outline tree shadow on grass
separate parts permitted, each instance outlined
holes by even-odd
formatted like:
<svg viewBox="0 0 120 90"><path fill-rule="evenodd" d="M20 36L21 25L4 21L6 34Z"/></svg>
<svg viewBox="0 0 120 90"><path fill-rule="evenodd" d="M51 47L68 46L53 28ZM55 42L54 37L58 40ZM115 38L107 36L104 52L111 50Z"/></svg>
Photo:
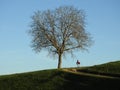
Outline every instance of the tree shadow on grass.
<svg viewBox="0 0 120 90"><path fill-rule="evenodd" d="M66 83L64 83L63 88L62 90L87 90L85 89L89 90L87 89L96 90L120 90L120 87L119 82L120 84L120 79L113 79L109 78L111 79L105 78L101 78L88 76L75 74L67 72L65 72L64 75L64 77L63 77L66 81Z"/></svg>

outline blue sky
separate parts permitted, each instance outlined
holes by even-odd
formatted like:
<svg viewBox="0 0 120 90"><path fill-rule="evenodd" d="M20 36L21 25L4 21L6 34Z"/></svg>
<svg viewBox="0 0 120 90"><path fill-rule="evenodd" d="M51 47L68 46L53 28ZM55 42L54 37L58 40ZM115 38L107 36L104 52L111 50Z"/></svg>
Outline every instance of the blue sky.
<svg viewBox="0 0 120 90"><path fill-rule="evenodd" d="M87 66L99 64L113 61L118 60L120 60L120 0L0 0L0 75L7 74L26 72L38 70L40 70L52 68L56 68L57 66L57 58L50 58L53 56L48 56L48 53L45 51L43 51L38 54L37 54L33 51L32 50L30 46L31 37L29 36L27 32L30 28L29 26L31 22L31 17L34 13L35 11L40 10L44 10L57 8L57 7L65 5L71 5L79 9L84 9L86 14L86 20L87 24L86 26L86 30L91 33L92 38L93 36L94 44L89 48L89 52L84 51L84 52L79 51L75 52L76 56L77 57L71 58L68 54L65 59L64 57L62 66L65 67L75 67L76 65L75 63L78 58L81 62L81 66Z"/></svg>

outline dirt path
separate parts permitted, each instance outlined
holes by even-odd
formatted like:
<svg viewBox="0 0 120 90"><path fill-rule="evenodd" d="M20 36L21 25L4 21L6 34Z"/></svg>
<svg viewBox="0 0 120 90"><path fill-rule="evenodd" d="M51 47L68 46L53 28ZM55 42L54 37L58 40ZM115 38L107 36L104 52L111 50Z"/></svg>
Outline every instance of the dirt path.
<svg viewBox="0 0 120 90"><path fill-rule="evenodd" d="M75 68L71 69L63 69L63 71L69 72L82 75L94 77L107 78L114 78L118 79L119 78L120 79L119 77L115 77L106 75L97 74L84 72L82 71L77 71L77 69L73 69Z"/></svg>

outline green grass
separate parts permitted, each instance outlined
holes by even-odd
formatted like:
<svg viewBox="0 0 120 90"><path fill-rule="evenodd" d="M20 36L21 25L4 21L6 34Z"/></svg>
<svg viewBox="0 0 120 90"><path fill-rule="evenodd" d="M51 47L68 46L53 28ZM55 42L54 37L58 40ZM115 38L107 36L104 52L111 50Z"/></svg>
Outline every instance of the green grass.
<svg viewBox="0 0 120 90"><path fill-rule="evenodd" d="M55 70L48 70L38 71L26 73L17 74L9 75L0 76L0 90L120 90L120 78L113 78L99 77L92 75L83 74L75 72L68 72L63 70L59 70L53 69ZM95 67L97 71L97 66L95 66ZM89 67L92 68L93 70L93 67ZM116 72L118 73L117 70ZM115 66L116 68L116 65Z"/></svg>
<svg viewBox="0 0 120 90"><path fill-rule="evenodd" d="M90 67L86 67L82 69L78 69L81 71L91 73L99 74L108 75L116 77L120 77L120 61L115 61L117 62L111 62L99 65L97 65Z"/></svg>
<svg viewBox="0 0 120 90"><path fill-rule="evenodd" d="M105 64L94 66L89 69L92 69L98 71L109 73L111 73L120 74L120 61L115 61L117 62L110 62Z"/></svg>

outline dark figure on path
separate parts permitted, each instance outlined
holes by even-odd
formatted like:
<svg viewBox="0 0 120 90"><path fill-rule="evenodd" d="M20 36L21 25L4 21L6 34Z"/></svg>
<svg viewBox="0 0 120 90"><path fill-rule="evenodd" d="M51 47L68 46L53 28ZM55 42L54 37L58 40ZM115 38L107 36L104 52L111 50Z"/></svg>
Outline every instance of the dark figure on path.
<svg viewBox="0 0 120 90"><path fill-rule="evenodd" d="M76 63L77 65L78 68L80 65L80 61L78 59Z"/></svg>

